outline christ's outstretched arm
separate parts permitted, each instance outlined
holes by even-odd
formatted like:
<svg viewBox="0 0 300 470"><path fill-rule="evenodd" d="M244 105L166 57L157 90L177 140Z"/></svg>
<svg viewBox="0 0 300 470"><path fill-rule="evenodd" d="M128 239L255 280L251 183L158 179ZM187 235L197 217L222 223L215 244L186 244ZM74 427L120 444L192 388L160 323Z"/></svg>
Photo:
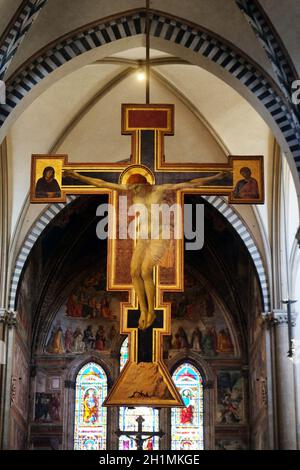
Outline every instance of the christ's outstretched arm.
<svg viewBox="0 0 300 470"><path fill-rule="evenodd" d="M114 190L119 191L128 189L126 185L119 184L115 183L111 183L106 181L99 178L86 177L72 170L65 170L63 173L63 177L66 177L75 179L89 184L100 188L105 188Z"/></svg>
<svg viewBox="0 0 300 470"><path fill-rule="evenodd" d="M206 183L220 180L231 174L229 171L223 171L225 172L220 172L215 175L214 175L207 177L198 178L184 182L172 184L173 183L159 185L159 188L164 191L165 190L175 190L200 187L206 184Z"/></svg>

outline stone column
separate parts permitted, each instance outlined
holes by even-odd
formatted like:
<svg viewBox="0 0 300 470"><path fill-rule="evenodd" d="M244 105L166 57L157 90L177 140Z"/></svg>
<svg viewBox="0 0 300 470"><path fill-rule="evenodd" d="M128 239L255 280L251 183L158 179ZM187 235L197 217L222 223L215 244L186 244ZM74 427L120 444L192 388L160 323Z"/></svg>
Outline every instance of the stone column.
<svg viewBox="0 0 300 470"><path fill-rule="evenodd" d="M8 277L9 229L8 189L8 177L7 154L6 139L0 145L0 231L0 449L2 448L3 444L1 437L4 433L5 405L5 388L6 380L7 358L7 345L8 333L7 326L10 321L10 315L7 309L8 287L9 282Z"/></svg>
<svg viewBox="0 0 300 470"><path fill-rule="evenodd" d="M293 362L287 355L289 347L288 336L288 329L287 314L285 311L275 310L272 315L272 322L274 326L275 340L275 358L276 380L276 398L277 420L278 445L280 450L297 449L296 426L296 410L294 372Z"/></svg>
<svg viewBox="0 0 300 470"><path fill-rule="evenodd" d="M3 309L0 309L0 318L4 334L5 350L5 363L2 367L1 398L0 406L1 404L1 449L9 449L9 436L10 414L10 410L12 394L12 382L11 382L13 362L13 349L15 329L17 323L16 316L16 312Z"/></svg>
<svg viewBox="0 0 300 470"><path fill-rule="evenodd" d="M6 316L6 311L4 308L0 308L0 449L3 449L2 442L3 429L4 409L4 386L5 374L6 352L5 332Z"/></svg>

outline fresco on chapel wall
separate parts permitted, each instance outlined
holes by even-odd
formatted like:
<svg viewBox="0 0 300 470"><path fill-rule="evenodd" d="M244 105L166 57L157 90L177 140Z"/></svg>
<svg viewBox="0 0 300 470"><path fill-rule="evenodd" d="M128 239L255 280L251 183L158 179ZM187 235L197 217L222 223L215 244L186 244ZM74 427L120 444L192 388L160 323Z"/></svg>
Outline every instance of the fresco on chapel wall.
<svg viewBox="0 0 300 470"><path fill-rule="evenodd" d="M60 393L36 393L35 398L35 421L38 422L46 422L44 423L59 422L61 419L61 412L60 414L61 404Z"/></svg>
<svg viewBox="0 0 300 470"><path fill-rule="evenodd" d="M172 322L172 335L165 340L165 347L169 352L169 357L174 356L179 350L186 349L190 349L204 356L211 357L225 357L234 355L234 346L231 334L220 306L216 299L212 295L207 292L207 288L201 285L200 281L190 273L186 271L185 286L185 290L181 293L169 293L165 296L165 300L171 302Z"/></svg>
<svg viewBox="0 0 300 470"><path fill-rule="evenodd" d="M223 425L243 424L245 420L244 409L244 379L242 376L240 371L232 370L223 370L218 372L217 377L217 405L216 422Z"/></svg>
<svg viewBox="0 0 300 470"><path fill-rule="evenodd" d="M100 272L86 277L81 284L71 292L66 302L60 309L53 322L46 341L44 352L51 354L78 354L89 351L109 351L113 348L118 335L119 328L120 302L122 299L122 294L107 292L104 273Z"/></svg>
<svg viewBox="0 0 300 470"><path fill-rule="evenodd" d="M34 413L34 421L37 423L56 423L62 421L61 409L62 411L62 397L61 390L63 382L61 376L59 375L59 371L54 372L52 369L51 373L38 369L35 378L35 390Z"/></svg>
<svg viewBox="0 0 300 470"><path fill-rule="evenodd" d="M38 370L35 378L36 388L36 392L41 393L46 392L47 388L47 374L43 372Z"/></svg>

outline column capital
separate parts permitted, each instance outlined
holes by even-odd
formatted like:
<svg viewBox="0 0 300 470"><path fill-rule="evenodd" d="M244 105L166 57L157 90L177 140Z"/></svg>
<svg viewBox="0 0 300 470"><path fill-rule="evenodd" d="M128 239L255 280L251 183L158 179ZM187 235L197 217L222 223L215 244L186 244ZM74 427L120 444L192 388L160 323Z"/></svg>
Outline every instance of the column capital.
<svg viewBox="0 0 300 470"><path fill-rule="evenodd" d="M8 310L4 308L0 308L0 323L3 323L9 327L12 327L17 325L17 312L12 310Z"/></svg>
<svg viewBox="0 0 300 470"><path fill-rule="evenodd" d="M265 321L272 325L277 325L279 326L288 324L288 318L287 311L282 309L275 309L270 312L264 314L264 317ZM295 326L297 314L296 312L292 312L291 314L292 326Z"/></svg>
<svg viewBox="0 0 300 470"><path fill-rule="evenodd" d="M0 308L0 323L5 323L6 321L6 316L7 310L3 308Z"/></svg>

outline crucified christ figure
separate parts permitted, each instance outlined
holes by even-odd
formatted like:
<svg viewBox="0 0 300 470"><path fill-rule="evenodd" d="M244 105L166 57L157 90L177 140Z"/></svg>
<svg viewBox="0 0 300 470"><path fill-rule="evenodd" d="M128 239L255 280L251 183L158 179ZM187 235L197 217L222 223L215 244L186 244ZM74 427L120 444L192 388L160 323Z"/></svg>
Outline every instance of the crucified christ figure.
<svg viewBox="0 0 300 470"><path fill-rule="evenodd" d="M155 312L155 286L153 280L153 268L158 265L165 253L169 245L170 241L159 236L153 239L149 230L149 224L146 222L147 227L140 226L139 234L133 253L131 261L131 275L133 284L138 300L140 308L139 329L147 329L152 324L156 317ZM138 173L130 175L126 184L111 183L99 178L86 177L70 170L65 170L64 175L100 188L105 188L117 191L126 191L131 192L133 204L143 204L146 208L149 214L151 214L152 204L159 205L167 202L165 194L169 191L174 191L182 189L195 188L202 186L208 182L216 181L224 178L228 174L224 171L212 176L194 179L189 181L175 184L170 184L152 185L147 181L146 177ZM161 224L157 229L160 236L163 228ZM148 237L145 236L145 232L148 232Z"/></svg>

